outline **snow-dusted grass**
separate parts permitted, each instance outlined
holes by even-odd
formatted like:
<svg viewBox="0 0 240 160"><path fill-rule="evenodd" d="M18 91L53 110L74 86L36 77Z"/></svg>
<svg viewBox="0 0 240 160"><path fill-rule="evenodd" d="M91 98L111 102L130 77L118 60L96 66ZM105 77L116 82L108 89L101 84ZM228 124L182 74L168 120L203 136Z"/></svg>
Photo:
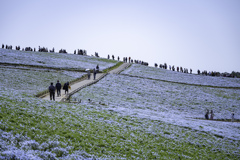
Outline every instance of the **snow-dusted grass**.
<svg viewBox="0 0 240 160"><path fill-rule="evenodd" d="M0 49L0 62L3 63L23 64L26 65L35 65L48 67L59 68L64 68L84 69L88 68L91 69L95 68L97 64L98 64L100 68L98 69L103 70L110 67L115 65L118 61L109 60L107 59L94 57L77 55L71 54L55 53L47 52L49 53L43 52L34 52L20 51L12 50Z"/></svg>
<svg viewBox="0 0 240 160"><path fill-rule="evenodd" d="M44 159L57 158L61 159L100 158L107 158L114 159L118 158L137 159L176 159L180 157L184 160L188 158L193 159L197 158L202 159L210 158L215 159L219 157L228 157L233 160L239 158L239 141L231 140L224 138L220 138L211 134L203 132L195 131L191 129L172 125L159 121L146 118L140 118L132 116L127 116L111 111L101 110L102 105L84 104L80 105L64 104L41 100L29 97L22 97L13 93L14 96L8 98L7 95L1 94L1 115L0 113L1 120L0 127L1 139L0 144L2 149L0 154L2 159L6 158L19 159Z"/></svg>
<svg viewBox="0 0 240 160"><path fill-rule="evenodd" d="M31 68L28 68L28 70L24 69L19 69L2 67L0 70L1 73L0 80L1 81L0 86L1 90L11 91L16 92L20 92L21 94L36 95L38 92L46 90L52 81L55 85L57 81L58 80L63 84L68 81L69 81L82 77L85 73L81 72L63 71L49 70L39 69L35 70L31 70Z"/></svg>
<svg viewBox="0 0 240 160"><path fill-rule="evenodd" d="M81 77L82 73L41 69L35 70L29 70L1 67L0 86L0 159L120 159L219 159L219 157L226 159L240 159L240 153L239 123L232 123L198 120L193 118L203 116L205 108L213 109L217 109L217 105L210 105L212 102L220 100L218 109L223 106L222 112L216 112L216 117L219 116L227 117L231 109L235 108L236 118L239 118L239 90L213 89L175 84L120 75L109 75L97 83L84 89L79 93L73 96L73 98L82 99L82 103L78 104L69 104L47 101L34 97L37 93L46 89L51 81L56 82L57 78L62 82ZM89 98L93 101L91 103L87 102ZM195 99L199 104L193 104ZM197 93L202 95L198 99ZM182 98L180 101L174 96ZM230 110L225 110L228 106Z"/></svg>
<svg viewBox="0 0 240 160"><path fill-rule="evenodd" d="M74 148L72 141L79 143L79 141L75 141L72 138L74 132L80 133L80 127L82 122L84 127L86 124L84 122L84 118L72 118L72 108L65 105L60 105L50 102L28 97L23 97L14 93L9 93L5 94L1 94L1 115L0 113L1 120L0 127L1 139L0 143L1 149L1 156L5 158L14 159L14 158L19 159L52 159L50 158L57 159L55 158L71 159L71 157L86 158L93 157L85 151L79 144L78 149L73 150ZM72 122L73 119L76 119L78 123L73 123ZM81 112L87 114L89 114L82 109ZM83 141L86 142L84 138L79 135L79 138L83 138ZM81 132L85 132L82 129L81 127ZM77 132L74 130L78 128ZM71 127L76 125L76 127ZM10 95L10 98L7 97Z"/></svg>
<svg viewBox="0 0 240 160"><path fill-rule="evenodd" d="M216 77L191 74L181 73L176 71L172 71L159 68L142 66L144 65L133 64L133 65L121 73L124 74L128 74L130 75L143 77L156 79L168 81L184 83L202 85L212 86L229 87L240 87L240 78L217 77Z"/></svg>
<svg viewBox="0 0 240 160"><path fill-rule="evenodd" d="M108 75L108 76L96 84L82 90L78 93L72 96L72 98L81 99L86 102L89 99L96 103L106 104L101 107L101 109L105 109L112 112L116 112L125 116L136 117L139 119L147 119L153 128L157 127L155 123L161 122L173 125L173 130L164 130L174 138L181 137L183 133L178 130L180 128L188 128L189 139L194 139L194 143L204 145L209 145L217 141L225 139L222 143L227 144L229 138L238 143L240 142L240 123L199 120L194 118L204 118L205 111L206 109L213 110L216 118L225 119L230 119L233 111L235 112L235 118L240 118L240 90L212 88L207 87L193 86L150 80L139 78L120 75ZM200 133L207 133L214 138L210 139L206 142L202 140L207 138L203 136L195 136ZM155 134L164 132L159 130L155 131L155 129L150 129L150 132ZM239 154L239 144L236 150Z"/></svg>

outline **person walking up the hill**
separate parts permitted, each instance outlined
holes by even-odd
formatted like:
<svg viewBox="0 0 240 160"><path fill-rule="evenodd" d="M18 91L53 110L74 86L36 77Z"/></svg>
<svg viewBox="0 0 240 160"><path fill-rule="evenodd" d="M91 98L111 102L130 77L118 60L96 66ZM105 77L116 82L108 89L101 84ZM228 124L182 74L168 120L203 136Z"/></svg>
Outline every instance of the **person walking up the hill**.
<svg viewBox="0 0 240 160"><path fill-rule="evenodd" d="M69 82L66 82L63 87L64 91L65 89L65 94L68 94L69 84Z"/></svg>
<svg viewBox="0 0 240 160"><path fill-rule="evenodd" d="M205 119L207 119L208 121L209 117L209 111L208 108L205 115Z"/></svg>
<svg viewBox="0 0 240 160"><path fill-rule="evenodd" d="M96 68L96 73L99 73L99 65L97 65Z"/></svg>
<svg viewBox="0 0 240 160"><path fill-rule="evenodd" d="M93 75L95 77L93 77L95 81L96 75L96 71L94 67L93 71Z"/></svg>
<svg viewBox="0 0 240 160"><path fill-rule="evenodd" d="M214 114L212 109L210 112L210 120L213 120Z"/></svg>
<svg viewBox="0 0 240 160"><path fill-rule="evenodd" d="M55 100L55 87L53 86L53 82L51 82L51 85L49 87L50 96L50 100L56 101Z"/></svg>
<svg viewBox="0 0 240 160"><path fill-rule="evenodd" d="M90 80L91 73L89 69L87 72L88 76L88 80Z"/></svg>
<svg viewBox="0 0 240 160"><path fill-rule="evenodd" d="M55 87L57 90L57 97L61 96L61 82L60 84L58 79L57 82L55 86Z"/></svg>
<svg viewBox="0 0 240 160"><path fill-rule="evenodd" d="M231 122L234 122L234 112L232 112L231 117Z"/></svg>

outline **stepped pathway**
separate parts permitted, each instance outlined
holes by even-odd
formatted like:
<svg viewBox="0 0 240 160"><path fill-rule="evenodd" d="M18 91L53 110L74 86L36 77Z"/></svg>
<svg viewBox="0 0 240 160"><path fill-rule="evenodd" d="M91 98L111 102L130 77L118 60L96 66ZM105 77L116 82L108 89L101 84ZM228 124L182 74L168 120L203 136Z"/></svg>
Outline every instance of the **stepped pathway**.
<svg viewBox="0 0 240 160"><path fill-rule="evenodd" d="M126 68L130 66L130 64L128 63L123 63L122 65L117 68L112 70L107 73L100 73L96 74L96 78L94 81L93 76L92 72L91 75L90 79L85 79L81 81L71 85L70 83L71 88L68 94L65 94L65 90L61 89L61 96L59 97L57 97L57 93L55 93L55 101L59 101L57 102L64 101L62 102L66 101L67 98L80 90L85 87L93 84L97 82L107 75L108 74L118 74ZM42 99L49 100L50 100L50 96L49 93L42 97ZM64 84L65 83L62 83L62 87Z"/></svg>

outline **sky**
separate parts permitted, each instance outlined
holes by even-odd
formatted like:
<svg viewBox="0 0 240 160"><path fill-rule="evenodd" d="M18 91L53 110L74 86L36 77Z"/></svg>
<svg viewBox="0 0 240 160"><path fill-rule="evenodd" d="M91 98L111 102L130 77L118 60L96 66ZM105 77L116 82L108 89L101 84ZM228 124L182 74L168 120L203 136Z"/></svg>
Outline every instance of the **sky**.
<svg viewBox="0 0 240 160"><path fill-rule="evenodd" d="M154 66L154 63L161 64L167 63L169 65L180 66L184 68L192 69L195 74L199 68L200 72L204 70L210 71L227 72L237 71L240 72L240 0L66 0L0 0L1 5L0 8L0 43L14 46L38 48L38 46L45 47L49 49L55 48L55 52L65 48L69 54L78 49L86 49L88 55L94 55L95 51L102 57L107 58L108 55L122 58L127 57L148 62L150 66Z"/></svg>

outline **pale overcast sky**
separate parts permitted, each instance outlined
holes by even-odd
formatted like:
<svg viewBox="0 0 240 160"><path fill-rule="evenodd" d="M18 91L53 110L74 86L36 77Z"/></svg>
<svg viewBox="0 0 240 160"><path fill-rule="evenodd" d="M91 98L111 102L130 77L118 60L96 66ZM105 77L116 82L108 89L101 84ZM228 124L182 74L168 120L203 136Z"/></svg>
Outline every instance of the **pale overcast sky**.
<svg viewBox="0 0 240 160"><path fill-rule="evenodd" d="M117 56L124 57L131 57L135 59L147 61L150 65L167 63L169 65L181 66L185 68L192 68L196 74L197 69L204 70L225 72L240 71L240 0L0 0L0 13L1 17L0 24L0 43L16 46L38 48L38 46L44 46L51 50L53 46L56 52L62 48L71 54L76 49L86 49L89 55L98 52L100 56L106 58L108 54Z"/></svg>

